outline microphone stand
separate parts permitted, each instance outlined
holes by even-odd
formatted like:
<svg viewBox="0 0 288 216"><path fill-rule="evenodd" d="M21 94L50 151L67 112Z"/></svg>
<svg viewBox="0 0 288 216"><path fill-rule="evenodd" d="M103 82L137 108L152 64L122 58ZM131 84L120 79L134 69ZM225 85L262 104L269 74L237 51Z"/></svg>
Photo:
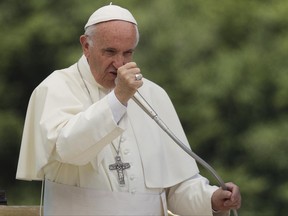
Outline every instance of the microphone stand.
<svg viewBox="0 0 288 216"><path fill-rule="evenodd" d="M136 104L140 106L140 108L154 120L160 127L162 129L172 138L175 142L181 148L189 155L193 158L212 174L218 182L220 186L223 190L227 190L227 188L224 182L214 169L205 161L191 150L182 142L175 135L167 126L161 119L158 115L150 105L141 94L140 94L138 90L132 98ZM233 214L234 216L238 216L237 210L233 209L232 208Z"/></svg>

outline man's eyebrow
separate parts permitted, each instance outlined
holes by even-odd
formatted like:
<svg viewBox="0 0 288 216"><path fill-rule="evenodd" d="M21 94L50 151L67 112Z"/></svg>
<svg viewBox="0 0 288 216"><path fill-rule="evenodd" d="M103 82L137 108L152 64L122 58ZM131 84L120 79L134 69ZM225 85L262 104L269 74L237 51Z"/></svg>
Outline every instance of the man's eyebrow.
<svg viewBox="0 0 288 216"><path fill-rule="evenodd" d="M136 49L132 48L125 51L126 52L134 52L135 50Z"/></svg>
<svg viewBox="0 0 288 216"><path fill-rule="evenodd" d="M109 47L104 48L100 49L105 52L106 51L111 51L115 52L119 51L115 48ZM133 48L130 49L126 50L125 49L124 53L130 52L134 52L136 50Z"/></svg>
<svg viewBox="0 0 288 216"><path fill-rule="evenodd" d="M101 49L104 51L118 51L114 48L110 47L106 47L106 48Z"/></svg>

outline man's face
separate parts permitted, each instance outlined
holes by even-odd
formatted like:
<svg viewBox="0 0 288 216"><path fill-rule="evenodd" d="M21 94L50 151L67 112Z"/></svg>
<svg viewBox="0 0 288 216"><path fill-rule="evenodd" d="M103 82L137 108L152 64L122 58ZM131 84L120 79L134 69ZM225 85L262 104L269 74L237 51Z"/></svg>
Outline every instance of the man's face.
<svg viewBox="0 0 288 216"><path fill-rule="evenodd" d="M93 44L89 44L87 36L81 36L80 39L84 53L87 59L90 66L91 71L97 83L98 83L107 89L111 89L115 87L115 80L117 76L117 69L121 66L127 63L132 61L132 56L137 44L136 26L131 23L123 21L110 21L97 24L96 27L95 32L92 37Z"/></svg>

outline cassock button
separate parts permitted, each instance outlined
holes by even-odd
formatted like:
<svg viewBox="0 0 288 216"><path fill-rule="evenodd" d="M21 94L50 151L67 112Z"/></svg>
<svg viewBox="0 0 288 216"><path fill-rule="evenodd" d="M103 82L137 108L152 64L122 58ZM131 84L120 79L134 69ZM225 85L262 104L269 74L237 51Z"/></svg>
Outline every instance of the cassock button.
<svg viewBox="0 0 288 216"><path fill-rule="evenodd" d="M125 149L124 152L125 156L126 155L130 153L130 150L129 149Z"/></svg>
<svg viewBox="0 0 288 216"><path fill-rule="evenodd" d="M125 137L121 137L120 143L121 141L121 143L125 141L127 139Z"/></svg>
<svg viewBox="0 0 288 216"><path fill-rule="evenodd" d="M132 182L135 178L135 176L133 175L132 176L131 174L130 179Z"/></svg>

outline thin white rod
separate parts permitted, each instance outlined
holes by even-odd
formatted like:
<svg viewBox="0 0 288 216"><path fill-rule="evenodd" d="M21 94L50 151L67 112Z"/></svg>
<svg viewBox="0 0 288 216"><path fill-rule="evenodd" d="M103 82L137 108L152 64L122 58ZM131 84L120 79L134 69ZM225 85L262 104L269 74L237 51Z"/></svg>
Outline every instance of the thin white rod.
<svg viewBox="0 0 288 216"><path fill-rule="evenodd" d="M176 144L181 148L189 155L193 158L212 174L214 177L218 182L220 186L223 190L228 190L223 180L222 179L212 167L205 161L195 153L176 137L175 135L160 118L158 115L151 106L139 92L137 91L135 95L134 95L132 99L136 102L135 103L139 105L142 110L152 118L160 127L165 132L173 139ZM238 216L237 210L233 209L233 214L234 216Z"/></svg>

